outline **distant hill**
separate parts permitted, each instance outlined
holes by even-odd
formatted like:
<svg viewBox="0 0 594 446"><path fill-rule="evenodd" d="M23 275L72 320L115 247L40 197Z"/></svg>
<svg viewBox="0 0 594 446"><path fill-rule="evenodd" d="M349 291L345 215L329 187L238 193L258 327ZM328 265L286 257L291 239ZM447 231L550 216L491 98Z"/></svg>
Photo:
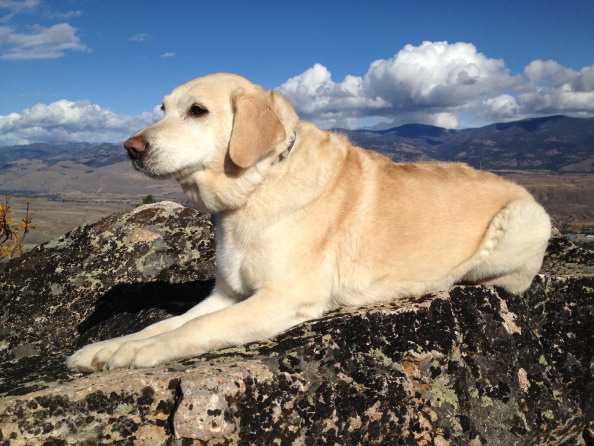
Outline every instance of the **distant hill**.
<svg viewBox="0 0 594 446"><path fill-rule="evenodd" d="M563 116L548 117L494 124L475 129L451 130L428 125L411 124L384 130L357 130L333 129L348 136L356 145L380 152L396 161L407 162L438 160L465 162L475 167L487 170L547 170L557 172L571 172L594 173L594 119L571 118ZM47 143L16 146L0 147L0 193L15 191L38 194L85 193L123 193L132 194L155 193L163 189L180 190L177 186L155 181L135 171L128 162L126 153L121 144L57 143Z"/></svg>
<svg viewBox="0 0 594 446"><path fill-rule="evenodd" d="M179 186L173 181L156 181L134 170L127 159L127 155L121 144L57 143L35 144L20 146L0 147L0 194L19 192L29 195L49 195L75 193L86 194L149 194L164 193L163 191L179 191Z"/></svg>
<svg viewBox="0 0 594 446"><path fill-rule="evenodd" d="M353 142L363 147L378 151L397 161L439 160L465 162L475 167L487 170L498 170L503 169L526 170L543 169L558 172L571 172L594 173L594 118L572 118L564 116L550 116L503 123L492 124L481 128L458 130L449 130L434 126L414 124L379 131L334 129L349 136Z"/></svg>
<svg viewBox="0 0 594 446"><path fill-rule="evenodd" d="M102 143L98 144L84 143L59 142L55 143L36 143L28 145L20 145L0 147L0 167L5 164L13 161L22 159L43 161L51 165L63 161L73 161L90 166L95 167L112 164L126 160L126 153L121 144Z"/></svg>

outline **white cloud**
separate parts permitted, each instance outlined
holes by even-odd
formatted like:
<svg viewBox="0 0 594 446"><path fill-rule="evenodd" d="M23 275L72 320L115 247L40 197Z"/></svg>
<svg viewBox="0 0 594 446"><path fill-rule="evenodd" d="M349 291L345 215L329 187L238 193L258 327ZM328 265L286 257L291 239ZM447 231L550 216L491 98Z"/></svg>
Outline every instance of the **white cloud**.
<svg viewBox="0 0 594 446"><path fill-rule="evenodd" d="M143 42L145 41L151 37L150 34L146 33L137 33L129 39L130 41Z"/></svg>
<svg viewBox="0 0 594 446"><path fill-rule="evenodd" d="M331 74L326 67L320 64L316 64L300 75L292 78L279 87L279 91L292 100L302 117L328 127L341 126L350 126L357 120L389 105L382 97L371 98L362 94L362 79L354 76L347 76L342 83L335 83L331 78Z"/></svg>
<svg viewBox="0 0 594 446"><path fill-rule="evenodd" d="M363 77L349 75L340 83L334 81L329 70L319 63L282 84L278 89L294 102L298 111L304 119L313 121L323 127L354 127L363 118L390 122L394 125L416 122L453 128L457 126L461 115L472 116L482 120L504 120L519 119L529 116L561 113L584 116L594 116L594 66L577 71L566 68L553 61L532 61L522 73L512 77L503 60L488 58L469 43L423 42L420 46L407 45L390 59L381 59L373 62Z"/></svg>
<svg viewBox="0 0 594 446"><path fill-rule="evenodd" d="M484 102L490 112L498 116L510 118L518 115L520 107L517 102L516 98L508 94L503 94L498 96L485 99Z"/></svg>
<svg viewBox="0 0 594 446"><path fill-rule="evenodd" d="M70 10L72 11L64 12L65 13L59 12L49 12L46 14L48 18L55 20L69 20L74 18L78 18L83 16L83 12L79 10Z"/></svg>
<svg viewBox="0 0 594 446"><path fill-rule="evenodd" d="M537 60L530 63L525 69L525 76L528 82L527 86L517 97L523 113L555 114L560 113L588 116L594 115L594 65L583 68L579 71L564 67L553 61L545 61Z"/></svg>
<svg viewBox="0 0 594 446"><path fill-rule="evenodd" d="M40 0L0 0L0 9L8 9L15 12L18 12L25 9L34 9L40 4Z"/></svg>
<svg viewBox="0 0 594 446"><path fill-rule="evenodd" d="M343 82L335 83L326 67L317 64L299 76L290 79L278 89L293 100L304 117L327 127L324 122L331 116L330 125L354 123L363 116L398 122L409 122L413 118L420 122L438 125L457 126L456 114L460 114L468 102L492 90L509 88L516 81L509 74L502 61L488 58L477 52L475 46L465 43L425 42L417 47L408 45L390 59L373 61L364 77L347 76Z"/></svg>
<svg viewBox="0 0 594 446"><path fill-rule="evenodd" d="M169 58L167 57L174 57L175 55L175 53L173 52L167 52L163 54L159 57Z"/></svg>
<svg viewBox="0 0 594 446"><path fill-rule="evenodd" d="M0 18L0 23L8 23L15 15L28 12L31 13L38 9L41 3L41 0L0 0L0 10L6 10L10 11L8 14ZM50 10L46 6L41 13L46 18L52 20L67 20L80 17L84 14L79 10L73 10L66 12L59 12Z"/></svg>
<svg viewBox="0 0 594 446"><path fill-rule="evenodd" d="M478 95L484 94L496 88L509 88L515 82L506 69L503 61L489 58L478 52L474 45L466 43L425 42L418 47L407 45L391 59L374 61L363 80L365 94L369 96L378 96L388 99L395 107L406 109L409 103L416 109L420 107L431 108L457 107Z"/></svg>
<svg viewBox="0 0 594 446"><path fill-rule="evenodd" d="M13 113L0 117L0 146L20 144L29 144L35 142L64 141L85 142L114 142L126 140L131 134L152 123L162 116L158 106L154 108L152 112L146 112L136 116L120 115L87 101L76 101L60 100L48 105L44 104L38 104L20 113Z"/></svg>
<svg viewBox="0 0 594 446"><path fill-rule="evenodd" d="M40 4L40 0L0 0L0 9L6 9L10 11L8 14L0 18L0 23L7 23L13 16L22 12L27 12L35 10Z"/></svg>
<svg viewBox="0 0 594 446"><path fill-rule="evenodd" d="M7 47L7 51L3 48L0 59L5 60L18 60L37 59L58 58L64 56L64 51L88 51L87 45L82 44L78 36L76 35L77 29L66 23L61 23L48 28L38 25L29 26L29 33L19 33L11 26L0 27L0 47Z"/></svg>

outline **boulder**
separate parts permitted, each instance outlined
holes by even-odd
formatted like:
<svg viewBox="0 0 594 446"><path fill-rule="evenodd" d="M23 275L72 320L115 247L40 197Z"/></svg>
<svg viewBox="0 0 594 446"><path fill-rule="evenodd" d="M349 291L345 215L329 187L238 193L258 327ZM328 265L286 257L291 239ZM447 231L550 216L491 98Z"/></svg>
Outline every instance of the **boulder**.
<svg viewBox="0 0 594 446"><path fill-rule="evenodd" d="M94 224L79 227L61 237L39 246L22 256L0 264L0 346L0 395L18 395L46 387L51 382L72 379L64 364L64 356L90 342L135 331L172 314L180 314L209 294L214 276L214 234L209 217L172 202L163 202L108 216Z"/></svg>
<svg viewBox="0 0 594 446"><path fill-rule="evenodd" d="M185 311L208 294L214 282L214 238L210 217L172 203L157 203L104 218L40 246L21 257L0 264L0 444L135 444L144 445L269 444L512 445L594 445L594 393L592 343L594 336L594 252L578 248L556 232L551 240L543 268L523 297L481 286L461 286L418 298L359 308L345 308L293 328L274 339L210 353L149 369L113 371L84 375L66 369L64 359L83 344L132 332L158 320Z"/></svg>

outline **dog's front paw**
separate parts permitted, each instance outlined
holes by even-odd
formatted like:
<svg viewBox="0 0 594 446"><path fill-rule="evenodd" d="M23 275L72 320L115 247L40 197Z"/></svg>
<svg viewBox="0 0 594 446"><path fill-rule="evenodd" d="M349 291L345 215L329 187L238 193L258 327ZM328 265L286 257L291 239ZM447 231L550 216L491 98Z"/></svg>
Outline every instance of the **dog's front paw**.
<svg viewBox="0 0 594 446"><path fill-rule="evenodd" d="M71 369L82 372L94 372L103 369L105 363L109 360L122 342L115 339L111 340L103 341L88 345L77 351L66 360L66 365Z"/></svg>
<svg viewBox="0 0 594 446"><path fill-rule="evenodd" d="M105 364L104 369L109 370L117 368L135 368L152 367L160 364L168 360L170 356L160 341L153 338L126 342L120 346Z"/></svg>

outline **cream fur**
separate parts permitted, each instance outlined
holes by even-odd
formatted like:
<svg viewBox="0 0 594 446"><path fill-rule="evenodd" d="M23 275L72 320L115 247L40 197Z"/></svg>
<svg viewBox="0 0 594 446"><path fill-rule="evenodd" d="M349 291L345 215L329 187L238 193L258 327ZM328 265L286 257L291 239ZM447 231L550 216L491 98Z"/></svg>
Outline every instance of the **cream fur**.
<svg viewBox="0 0 594 446"><path fill-rule="evenodd" d="M183 315L165 320L134 334L85 346L68 359L68 366L81 371L150 366L228 346L271 337L295 325L343 305L363 305L443 290L458 282L499 285L516 294L526 290L540 267L551 229L549 217L525 189L498 176L455 163L396 164L381 155L354 146L344 137L299 121L290 102L276 92L267 92L238 75L218 74L189 81L164 98L164 119L133 136L146 142L146 149L133 165L154 178L176 178L192 201L200 208L216 215L217 257L217 281L211 296ZM289 156L280 163L272 163L288 146L293 134L297 138ZM189 108L196 103L209 111L203 116L190 116Z"/></svg>

